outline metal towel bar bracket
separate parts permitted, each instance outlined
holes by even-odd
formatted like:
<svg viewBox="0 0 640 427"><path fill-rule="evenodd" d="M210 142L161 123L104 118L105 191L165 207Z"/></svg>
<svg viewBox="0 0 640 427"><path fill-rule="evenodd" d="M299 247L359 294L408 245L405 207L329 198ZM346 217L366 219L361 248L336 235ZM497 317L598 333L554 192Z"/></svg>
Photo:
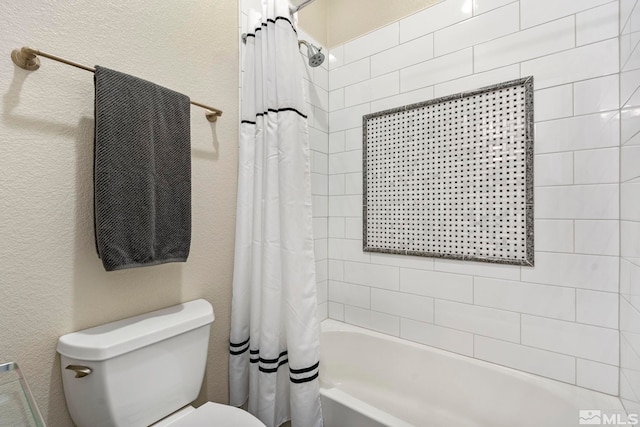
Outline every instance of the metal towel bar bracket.
<svg viewBox="0 0 640 427"><path fill-rule="evenodd" d="M37 70L40 66L39 56L43 57L88 71L95 72L95 68L81 64L35 49L28 47L23 47L19 49L14 49L11 54L12 61L19 67L26 70L33 71ZM222 111L216 108L194 101L190 101L191 104L205 109L205 117L211 122L215 122L218 117L222 115Z"/></svg>

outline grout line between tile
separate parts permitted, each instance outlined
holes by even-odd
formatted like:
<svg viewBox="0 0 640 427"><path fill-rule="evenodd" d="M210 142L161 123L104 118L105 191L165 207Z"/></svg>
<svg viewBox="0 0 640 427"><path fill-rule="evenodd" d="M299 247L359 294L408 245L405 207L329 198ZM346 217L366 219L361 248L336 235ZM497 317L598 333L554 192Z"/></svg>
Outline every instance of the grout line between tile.
<svg viewBox="0 0 640 427"><path fill-rule="evenodd" d="M519 313L519 342L522 346L522 313Z"/></svg>
<svg viewBox="0 0 640 427"><path fill-rule="evenodd" d="M572 47L576 48L577 46L577 13L576 13L571 16L573 16L574 32L574 46Z"/></svg>

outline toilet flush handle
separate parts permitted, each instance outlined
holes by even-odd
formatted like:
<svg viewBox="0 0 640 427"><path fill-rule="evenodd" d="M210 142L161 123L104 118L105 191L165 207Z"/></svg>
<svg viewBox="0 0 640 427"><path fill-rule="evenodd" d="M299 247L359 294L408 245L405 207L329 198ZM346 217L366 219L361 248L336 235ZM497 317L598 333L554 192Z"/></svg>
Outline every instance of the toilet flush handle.
<svg viewBox="0 0 640 427"><path fill-rule="evenodd" d="M76 365L68 365L65 369L71 370L75 372L76 373L75 378L82 378L92 373L92 369L86 366Z"/></svg>

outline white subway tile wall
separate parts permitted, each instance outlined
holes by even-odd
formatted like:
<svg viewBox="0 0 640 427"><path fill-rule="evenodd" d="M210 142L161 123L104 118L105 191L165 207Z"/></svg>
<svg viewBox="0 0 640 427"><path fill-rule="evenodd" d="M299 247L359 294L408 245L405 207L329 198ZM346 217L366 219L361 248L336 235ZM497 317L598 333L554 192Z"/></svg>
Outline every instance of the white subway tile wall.
<svg viewBox="0 0 640 427"><path fill-rule="evenodd" d="M518 79L520 75L520 69L518 64L513 64L508 66L503 67L484 72L476 73L469 75L469 76L447 81L436 84L434 88L434 97L440 97L458 93L492 85L496 82L503 82Z"/></svg>
<svg viewBox="0 0 640 427"><path fill-rule="evenodd" d="M633 22L628 16L640 16L636 0L447 0L329 51L328 224L328 317L411 340L610 394L618 394L618 384L640 396L640 377L629 368L626 377L619 376L618 283L627 281L627 299L640 289L640 172L640 137L633 138L640 129L637 117L640 111L640 71L640 59L624 60L618 53L618 11L628 14L622 23ZM534 75L535 103L535 268L362 252L362 115L528 76ZM640 339L629 334L627 348L633 352L636 369L640 366ZM630 241L619 234L620 201L625 211L628 235L639 239ZM633 53L638 35L621 38L628 46L621 52ZM629 255L621 275L618 247L620 243ZM625 310L640 317L640 308L628 303ZM618 174L629 183L620 191ZM622 59L628 68L619 76Z"/></svg>
<svg viewBox="0 0 640 427"><path fill-rule="evenodd" d="M379 289L371 289L371 308L372 310L425 322L434 323L434 299L405 293L390 291Z"/></svg>
<svg viewBox="0 0 640 427"><path fill-rule="evenodd" d="M575 166L574 170L575 180L574 184L589 184L618 183L619 177L619 148L615 147L606 149L581 151L575 153ZM601 168L600 165L604 163L614 165L616 167L606 168Z"/></svg>
<svg viewBox="0 0 640 427"><path fill-rule="evenodd" d="M574 84L575 93L573 98L574 104L574 114L580 115L612 110L616 109L619 103L619 75L610 75L605 77L588 80L580 82Z"/></svg>
<svg viewBox="0 0 640 427"><path fill-rule="evenodd" d="M578 289L576 293L576 319L578 322L600 326L611 328L617 328L618 324L618 316L615 315L618 311L618 294Z"/></svg>
<svg viewBox="0 0 640 427"><path fill-rule="evenodd" d="M620 251L622 256L627 259L634 260L637 264L640 257L640 221L625 221L624 219L621 223L621 234L622 238Z"/></svg>
<svg viewBox="0 0 640 427"><path fill-rule="evenodd" d="M615 367L610 365L582 359L577 359L577 385L594 390L599 390L610 394L617 395L619 387L618 376L618 369Z"/></svg>
<svg viewBox="0 0 640 427"><path fill-rule="evenodd" d="M560 219L618 219L619 214L618 201L618 194L619 190L617 184L608 184L606 185L583 185L540 187L535 188L535 212L537 218Z"/></svg>
<svg viewBox="0 0 640 427"><path fill-rule="evenodd" d="M573 101L574 97L573 90L573 85L567 84L536 91L534 97L534 103L535 117L537 121L543 121L568 117L573 116L574 110Z"/></svg>
<svg viewBox="0 0 640 427"><path fill-rule="evenodd" d="M610 98L606 102L610 104L617 100L621 113L620 162L621 204L620 245L620 287L619 304L620 316L619 320L620 336L620 368L619 385L620 397L628 412L640 412L640 301L638 297L640 293L640 214L637 200L640 194L640 139L637 134L640 129L640 121L638 117L640 102L640 50L638 46L640 30L637 24L640 20L640 5L638 0L621 0L619 17L620 51L620 95L618 99ZM582 379L585 383L605 386L609 380L605 369L594 369L594 373L591 377ZM598 98L607 100L606 87L614 83L602 82L597 97L587 97L591 104ZM598 318L591 314L590 321L603 323L614 319ZM594 304L594 299L586 296L585 305ZM598 239L606 237L601 234ZM602 27L598 32L606 30Z"/></svg>
<svg viewBox="0 0 640 427"><path fill-rule="evenodd" d="M428 296L440 299L471 303L473 300L473 280L472 276L445 273L434 271L427 271L408 268L400 268L400 291L410 294ZM419 264L419 259L414 262ZM382 258L386 255L378 255Z"/></svg>
<svg viewBox="0 0 640 427"><path fill-rule="evenodd" d="M472 8L467 6L471 3L467 0L446 0L431 7L400 20L400 43L404 43L415 38L420 37L469 18L472 16Z"/></svg>
<svg viewBox="0 0 640 427"><path fill-rule="evenodd" d="M599 327L573 322L561 321L553 319L527 315L522 315L521 326L521 343L525 345L596 361L616 366L619 358L619 352L618 331L614 329Z"/></svg>
<svg viewBox="0 0 640 427"><path fill-rule="evenodd" d="M559 152L561 153L540 154L535 157L534 168L534 182L537 187L549 186L573 185L574 181L574 152Z"/></svg>
<svg viewBox="0 0 640 427"><path fill-rule="evenodd" d="M330 99L328 65L327 60L319 67L313 68L309 67L306 56L301 56L304 79L305 97L308 103L308 119L311 162L311 188L314 225L318 224L314 229L314 250L316 262L316 273L318 308L318 315L319 321L327 318L329 309L328 298L331 282L329 278L329 262L328 256L329 246L329 238L328 196L331 191L330 183L328 178L329 168L328 154L331 148L328 131L329 127L329 114L331 102L335 102ZM300 38L322 47L317 41L303 31L299 29L298 33ZM306 55L306 49L301 48L301 54Z"/></svg>
<svg viewBox="0 0 640 427"><path fill-rule="evenodd" d="M329 207L328 198L331 190L329 179L329 155L330 149L329 132L329 117L330 105L328 64L326 60L321 66L314 68L309 67L306 56L301 55L305 80L304 89L310 112L308 119L311 162L311 185L313 216L314 222L319 224L325 228L317 231L314 226L314 252L316 263L316 274L318 309L318 319L322 320L328 317L328 298L331 281L329 279L329 241L328 237ZM323 47L310 36L299 29L299 38L307 40L317 46ZM306 54L306 49L301 49L301 53Z"/></svg>
<svg viewBox="0 0 640 427"><path fill-rule="evenodd" d="M452 52L487 41L497 39L505 35L518 32L519 28L519 6L516 2L495 10L493 13L482 14L476 17L471 18L461 22L457 25L447 27L435 32L434 36L435 56L438 56Z"/></svg>
<svg viewBox="0 0 640 427"><path fill-rule="evenodd" d="M576 14L576 39L577 45L582 45L608 38L616 37L618 34L618 4L614 1L592 9Z"/></svg>
<svg viewBox="0 0 640 427"><path fill-rule="evenodd" d="M473 334L459 330L449 328L430 323L416 321L402 317L400 317L401 326L400 329L400 337L413 341L454 352L469 356L473 356L474 352Z"/></svg>
<svg viewBox="0 0 640 427"><path fill-rule="evenodd" d="M640 221L640 181L634 180L634 181L622 183L621 188L621 192L623 200L621 202L621 219L628 221Z"/></svg>
<svg viewBox="0 0 640 427"><path fill-rule="evenodd" d="M438 299L435 302L435 308L434 312L435 320L435 324L459 330L467 331L479 335L520 343L520 314L513 312L483 307L479 305L460 303Z"/></svg>
<svg viewBox="0 0 640 427"><path fill-rule="evenodd" d="M575 319L576 293L574 288L558 286L553 286L537 284L477 277L474 281L474 304L522 313L537 315L546 317L572 321Z"/></svg>
<svg viewBox="0 0 640 427"><path fill-rule="evenodd" d="M371 76L377 76L382 75L392 71L395 71L433 58L434 54L433 52L434 38L433 34L429 34L394 47L376 54L371 57Z"/></svg>
<svg viewBox="0 0 640 427"><path fill-rule="evenodd" d="M536 87L540 88L579 81L613 74L618 72L618 47L617 39L615 38L573 49L565 50L552 55L542 56L538 58L523 62L521 66L522 75L536 75Z"/></svg>
<svg viewBox="0 0 640 427"><path fill-rule="evenodd" d="M498 7L500 7L513 2L515 0L473 0L473 12L474 16L487 12Z"/></svg>
<svg viewBox="0 0 640 427"><path fill-rule="evenodd" d="M474 338L474 356L477 358L524 371L547 377L570 383L574 383L576 379L576 361L574 357L539 349L522 345L476 335Z"/></svg>
<svg viewBox="0 0 640 427"><path fill-rule="evenodd" d="M574 221L570 220L554 220L540 219L535 221L534 229L535 231L535 246L538 251L545 252L559 252L572 253L574 250Z"/></svg>
<svg viewBox="0 0 640 427"><path fill-rule="evenodd" d="M619 235L618 231L619 225L618 221L580 220L575 222L575 252L586 254L607 255L611 255L618 256L620 243Z"/></svg>
<svg viewBox="0 0 640 427"><path fill-rule="evenodd" d="M536 58L543 58L547 55L573 48L575 44L575 30L574 17L567 17L562 19L517 32L507 37L503 37L474 46L474 71L483 71ZM540 87L540 81L535 81L536 88ZM537 74L532 74L537 78Z"/></svg>
<svg viewBox="0 0 640 427"><path fill-rule="evenodd" d="M400 84L401 92L405 92L418 89L456 78L466 76L473 73L473 51L471 47L466 49L432 59L400 70Z"/></svg>
<svg viewBox="0 0 640 427"><path fill-rule="evenodd" d="M619 115L617 111L610 111L601 113L541 122L537 122L535 126L535 151L537 155L546 153L559 152L568 152L607 147L617 147L620 139L620 130Z"/></svg>
<svg viewBox="0 0 640 427"><path fill-rule="evenodd" d="M593 8L611 2L611 0L568 0L559 2L555 0L521 0L521 22L522 28L526 28L556 19L564 16L573 15L579 12ZM615 37L614 33L611 37Z"/></svg>
<svg viewBox="0 0 640 427"><path fill-rule="evenodd" d="M371 107L372 111L381 111L424 101L432 99L434 96L434 87L427 87L403 93L385 98L375 100L371 102Z"/></svg>

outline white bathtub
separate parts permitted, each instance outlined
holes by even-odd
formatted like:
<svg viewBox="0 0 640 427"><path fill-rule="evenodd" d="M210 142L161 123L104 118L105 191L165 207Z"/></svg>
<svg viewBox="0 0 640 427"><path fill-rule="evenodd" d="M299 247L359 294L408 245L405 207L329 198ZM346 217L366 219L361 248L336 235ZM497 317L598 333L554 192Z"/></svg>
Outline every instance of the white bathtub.
<svg viewBox="0 0 640 427"><path fill-rule="evenodd" d="M433 348L331 320L324 320L322 324L320 382L325 427L376 427L380 426L415 427L564 427L579 426L579 410L599 410L609 419L617 416L626 419L620 401L615 397Z"/></svg>

